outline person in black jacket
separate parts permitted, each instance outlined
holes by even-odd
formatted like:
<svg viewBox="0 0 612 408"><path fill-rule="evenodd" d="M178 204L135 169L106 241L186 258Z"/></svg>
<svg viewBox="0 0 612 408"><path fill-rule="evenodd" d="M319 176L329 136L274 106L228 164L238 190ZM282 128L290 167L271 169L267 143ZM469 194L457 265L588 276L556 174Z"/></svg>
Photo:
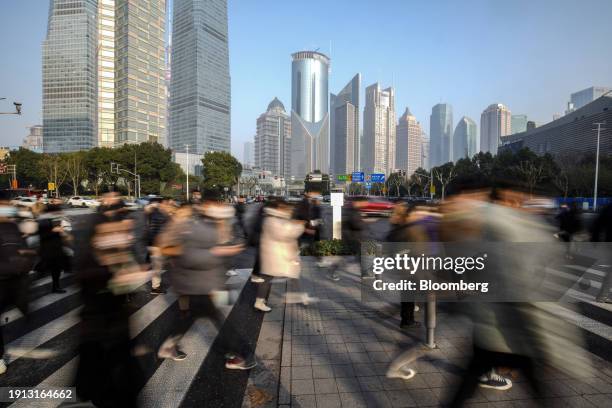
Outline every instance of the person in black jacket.
<svg viewBox="0 0 612 408"><path fill-rule="evenodd" d="M559 222L559 233L556 235L567 244L566 258L570 259L572 258L571 251L571 243L575 234L581 230L580 214L575 202L571 206L563 205L560 212L556 217Z"/></svg>
<svg viewBox="0 0 612 408"><path fill-rule="evenodd" d="M167 199L161 200L153 199L145 209L147 229L147 240L148 252L151 263L152 276L151 285L152 283L151 294L156 295L167 293L161 286L161 273L163 265L163 257L159 248L154 244L157 237L169 220L170 216L168 212L170 205Z"/></svg>
<svg viewBox="0 0 612 408"><path fill-rule="evenodd" d="M608 204L599 214L593 225L591 240L594 242L605 242L609 243L612 242L612 204ZM612 272L608 268L599 293L596 298L596 301L602 303L612 303L612 299L610 297L610 290L612 286ZM608 248L608 256L610 256L610 252ZM607 262L608 266L611 262Z"/></svg>
<svg viewBox="0 0 612 408"><path fill-rule="evenodd" d="M38 220L38 228L40 240L39 254L40 260L39 272L51 274L52 280L52 293L65 293L65 290L60 288L60 276L66 262L62 234L63 228L61 224L60 214L61 208L58 204L50 203L47 207L45 215Z"/></svg>

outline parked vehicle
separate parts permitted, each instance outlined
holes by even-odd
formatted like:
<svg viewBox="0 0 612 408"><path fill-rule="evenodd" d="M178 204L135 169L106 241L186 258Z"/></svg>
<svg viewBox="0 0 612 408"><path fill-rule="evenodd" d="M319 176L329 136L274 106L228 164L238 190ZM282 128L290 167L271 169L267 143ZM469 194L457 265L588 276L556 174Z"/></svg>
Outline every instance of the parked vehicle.
<svg viewBox="0 0 612 408"><path fill-rule="evenodd" d="M369 197L366 204L359 210L366 216L380 216L387 217L391 215L394 206L392 202L382 199Z"/></svg>
<svg viewBox="0 0 612 408"><path fill-rule="evenodd" d="M84 208L94 208L99 206L100 205L99 201L90 198L79 196L74 196L67 200L67 202L68 206L73 208L77 207Z"/></svg>
<svg viewBox="0 0 612 408"><path fill-rule="evenodd" d="M38 201L37 197L32 196L32 197L21 196L15 198L10 201L10 204L17 207L26 207L30 208L34 206Z"/></svg>

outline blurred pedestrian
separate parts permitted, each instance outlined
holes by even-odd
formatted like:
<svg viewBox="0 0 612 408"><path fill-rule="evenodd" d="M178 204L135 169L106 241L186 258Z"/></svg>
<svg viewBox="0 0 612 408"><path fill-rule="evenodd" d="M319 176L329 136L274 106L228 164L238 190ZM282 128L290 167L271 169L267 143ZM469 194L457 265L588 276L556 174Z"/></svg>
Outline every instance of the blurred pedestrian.
<svg viewBox="0 0 612 408"><path fill-rule="evenodd" d="M38 268L41 273L46 274L50 274L52 279L52 293L65 293L65 290L61 289L60 284L60 280L61 274L67 264L67 256L64 247L63 231L61 205L55 201L51 201L47 206L44 213L38 218L39 246L39 254L40 262Z"/></svg>
<svg viewBox="0 0 612 408"><path fill-rule="evenodd" d="M559 231L557 235L563 242L567 243L566 256L567 259L573 259L571 247L574 235L580 231L581 229L580 213L575 202L570 205L563 204L559 213L556 218L559 222Z"/></svg>
<svg viewBox="0 0 612 408"><path fill-rule="evenodd" d="M168 221L170 217L171 206L168 199L152 199L145 208L147 231L147 243L148 253L150 260L152 276L151 281L151 294L156 295L167 293L161 286L161 277L164 259L160 249L155 244L155 240Z"/></svg>
<svg viewBox="0 0 612 408"><path fill-rule="evenodd" d="M223 327L224 317L215 304L215 293L224 288L226 279L224 275L227 259L243 251L243 245L237 245L227 235L226 220L229 213L233 216L233 208L221 202L221 195L215 191L204 191L201 204L187 205L181 207L167 227L158 237L157 244L169 259L169 276L172 288L179 296L180 321L173 328L170 337L163 343L158 352L159 357L180 361L187 357L185 352L180 348L180 341L197 317L209 318L220 332L222 327L230 332L228 337L231 341L227 344L214 343L212 351L223 355L226 360L225 367L229 369L247 370L256 366L252 347L232 325Z"/></svg>
<svg viewBox="0 0 612 408"><path fill-rule="evenodd" d="M251 224L251 227L247 235L247 244L255 249L255 259L251 277L251 282L256 283L261 283L265 282L264 278L261 275L260 241L265 214L266 203L256 205L258 205L254 219Z"/></svg>
<svg viewBox="0 0 612 408"><path fill-rule="evenodd" d="M601 210L593 224L591 235L591 240L594 242L606 242L608 246L609 246L612 241L612 204L608 204ZM603 252L608 258L606 263L607 270L603 279L601 288L595 300L600 303L612 303L612 298L610 298L610 290L612 287L612 272L610 269L612 266L611 252L609 247L606 247Z"/></svg>
<svg viewBox="0 0 612 408"><path fill-rule="evenodd" d="M0 316L8 306L15 305L25 316L28 306L28 273L33 265L35 252L28 249L24 236L15 219L17 215L17 209L11 206L8 201L1 199L0 205ZM0 322L0 376L7 371L7 365L4 358L5 352L2 330L2 325Z"/></svg>

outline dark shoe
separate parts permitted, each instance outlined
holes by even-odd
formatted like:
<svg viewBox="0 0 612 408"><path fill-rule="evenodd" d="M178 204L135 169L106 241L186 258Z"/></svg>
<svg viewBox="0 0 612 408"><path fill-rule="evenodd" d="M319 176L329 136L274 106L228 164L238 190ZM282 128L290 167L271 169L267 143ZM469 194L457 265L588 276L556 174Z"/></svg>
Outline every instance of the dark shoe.
<svg viewBox="0 0 612 408"><path fill-rule="evenodd" d="M66 293L66 290L61 289L57 288L56 288L52 290L52 293L56 293L61 294Z"/></svg>
<svg viewBox="0 0 612 408"><path fill-rule="evenodd" d="M151 292L149 292L153 295L167 294L165 293L167 293L166 290L165 290L160 287L156 288L152 288Z"/></svg>
<svg viewBox="0 0 612 408"><path fill-rule="evenodd" d="M512 381L509 379L502 376L498 374L492 371L480 377L478 381L478 385L483 388L487 388L499 390L509 390L512 386Z"/></svg>
<svg viewBox="0 0 612 408"><path fill-rule="evenodd" d="M248 370L254 368L258 364L253 360L246 360L243 358L236 355L233 358L226 360L225 366L227 369L238 370Z"/></svg>
<svg viewBox="0 0 612 408"><path fill-rule="evenodd" d="M602 298L596 298L596 302L599 303L605 303L612 304L612 299L611 299L608 297L604 297Z"/></svg>
<svg viewBox="0 0 612 408"><path fill-rule="evenodd" d="M413 328L417 328L421 327L421 323L417 321L412 321L408 322L402 322L400 323L400 327L403 329Z"/></svg>

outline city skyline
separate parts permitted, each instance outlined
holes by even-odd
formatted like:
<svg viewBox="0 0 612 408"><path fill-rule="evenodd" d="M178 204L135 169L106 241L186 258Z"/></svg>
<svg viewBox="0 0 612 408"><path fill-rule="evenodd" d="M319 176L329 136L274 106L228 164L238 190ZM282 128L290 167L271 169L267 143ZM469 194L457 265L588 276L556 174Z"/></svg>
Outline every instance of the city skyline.
<svg viewBox="0 0 612 408"><path fill-rule="evenodd" d="M348 23L338 18L347 12L346 3L325 4L329 12L316 23L317 30L313 33L306 24L284 21L282 17L298 11L310 15L296 4L281 8L259 7L243 2L229 2L230 26L229 35L233 101L232 110L232 151L240 158L243 142L249 139L255 131L253 121L274 95L288 102L290 91L290 75L286 72L287 55L300 49L320 49L327 53L332 42L330 89L340 89L353 72L361 72L365 83L377 81L393 84L396 89L398 107L410 106L413 113L429 133L427 117L432 106L441 99L453 104L457 116L478 117L483 108L499 100L513 111L527 113L529 118L539 123L549 122L554 112L563 112L571 93L593 86L609 86L612 81L612 51L607 47L596 46L612 31L603 18L612 7L609 2L600 1L593 5L599 12L594 14L571 2L557 2L519 3L492 6L479 2L462 5L407 5L397 1L378 5L366 3L360 9L349 12L360 20L378 7L392 19L397 19L404 9L424 21L439 14L435 27L427 28L420 20L401 28L396 24L377 49L382 34L355 32L355 38L338 35ZM11 78L0 92L2 96L25 103L23 117L1 122L0 135L5 145L18 145L25 135L25 126L41 123L40 43L46 29L48 5L41 0L35 7L25 7L20 1L4 5L2 32L7 39L24 24L29 27L28 33L20 36L20 47L4 44L11 56L0 69L3 78ZM452 19L458 14L472 14L472 18L488 17L491 24L486 33L481 29L472 28L443 44L439 40L453 31ZM501 53L485 47L497 34L512 40L507 45L514 50L512 64L497 64L496 69L485 72L484 60L492 60ZM419 40L411 43L411 55L421 55L416 60L391 54L393 48L397 51L398 41L417 33ZM275 46L264 49L255 45L290 26L295 35L285 38L274 37ZM244 28L256 19L261 27L275 27L260 33ZM562 50L574 48L572 59L562 58ZM458 64L451 69L442 61L455 57ZM586 41L594 42L593 47L575 47ZM251 81L254 66L258 75L258 81ZM513 81L498 80L511 73ZM580 24L578 30L563 29L576 24ZM589 20L589 25L575 22ZM529 89L538 89L538 93L532 94Z"/></svg>

